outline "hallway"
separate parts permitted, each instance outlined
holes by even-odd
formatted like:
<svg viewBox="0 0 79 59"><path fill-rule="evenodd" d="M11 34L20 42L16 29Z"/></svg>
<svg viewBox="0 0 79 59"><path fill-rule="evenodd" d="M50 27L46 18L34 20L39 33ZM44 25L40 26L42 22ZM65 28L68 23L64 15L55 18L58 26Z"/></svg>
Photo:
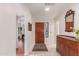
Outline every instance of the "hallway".
<svg viewBox="0 0 79 59"><path fill-rule="evenodd" d="M79 55L79 52L76 51L79 51L79 47L78 49L79 43L78 39L79 37L79 4L71 3L73 4L69 3L65 4L66 3L61 4L63 3L22 3L24 4L20 3L11 4L7 3L8 4L3 3L5 4L0 4L0 34L1 35L0 40L1 38L0 43L0 55L13 55L11 56L17 55L24 56L22 55L27 56L38 56L43 55L48 56L46 55L51 56L55 56L66 55L64 56L69 55L67 56L75 55ZM41 23L39 24L37 25L39 26L35 26L36 23ZM60 53L59 53L55 50L58 49ZM34 51L32 51L34 47L35 47ZM35 44L36 46L36 47L34 46ZM40 43L39 45L37 44ZM47 50L48 48L48 52ZM44 44L41 44L42 43ZM38 51L35 51L36 50Z"/></svg>
<svg viewBox="0 0 79 59"><path fill-rule="evenodd" d="M67 22L69 21L69 23L67 23L68 24L67 26L70 26L70 27L67 27L67 28L69 28L70 30L67 29L68 31L72 31L72 32L68 32L66 31L66 25L65 24L66 24L66 21L65 21L66 20L66 17L65 16L66 14L68 14L68 13L65 12L70 11L69 13L72 11L72 13L74 13L74 10L78 11L78 8L77 8L79 6L79 4L70 4L68 3L68 4L57 4L57 3L52 3L50 4L50 3L38 3L38 4L32 4L31 2L30 4L16 4L17 7L19 8L17 8L17 28L18 30L17 31L19 31L20 28L20 32L19 33L17 33L17 38L19 36L19 34L21 35L23 34L23 35L26 36L24 37L24 47L21 49L20 51L22 51L22 49L24 49L24 52L21 52L22 56L23 54L28 56L60 56L60 54L56 51L56 49L58 46L55 46L60 43L57 43L57 35L69 35L69 36L74 36L73 29L74 27L73 26L78 27L78 25L79 23L78 23L78 20L75 20L73 21L74 17L72 18L70 17L70 19L72 19L72 20L70 20L68 19ZM61 48L63 45L60 45L60 48L63 49ZM71 21L73 21L72 24ZM72 8L71 10L70 8ZM75 21L75 23L73 23ZM43 43L43 44L40 44ZM21 9L21 8L23 8ZM73 6L74 6L74 7ZM19 11L18 11L19 10ZM69 14L70 15L70 14ZM68 15L67 15L68 16ZM71 15L72 16L72 15ZM77 18L78 18L78 17ZM63 24L63 25L62 25ZM38 43L39 43L39 44ZM47 51L48 50L48 51Z"/></svg>

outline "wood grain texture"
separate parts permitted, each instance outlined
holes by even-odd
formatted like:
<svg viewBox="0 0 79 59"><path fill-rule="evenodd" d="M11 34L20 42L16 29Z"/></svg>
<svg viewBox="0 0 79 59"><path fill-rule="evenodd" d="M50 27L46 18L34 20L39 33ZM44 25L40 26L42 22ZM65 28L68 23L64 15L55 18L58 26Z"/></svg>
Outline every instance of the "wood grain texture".
<svg viewBox="0 0 79 59"><path fill-rule="evenodd" d="M38 43L44 43L44 23L36 23L35 26L35 42Z"/></svg>
<svg viewBox="0 0 79 59"><path fill-rule="evenodd" d="M57 44L56 49L61 55L66 56L79 56L79 41L73 37L65 36L57 36Z"/></svg>

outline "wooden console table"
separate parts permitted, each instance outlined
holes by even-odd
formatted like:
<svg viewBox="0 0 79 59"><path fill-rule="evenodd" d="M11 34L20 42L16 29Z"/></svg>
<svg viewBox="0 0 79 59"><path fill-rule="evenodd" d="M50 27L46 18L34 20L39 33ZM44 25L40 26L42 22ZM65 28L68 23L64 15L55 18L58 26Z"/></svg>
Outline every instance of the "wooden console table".
<svg viewBox="0 0 79 59"><path fill-rule="evenodd" d="M79 40L75 39L75 37L68 36L62 35L58 35L57 38L56 50L62 55L65 56L79 56Z"/></svg>

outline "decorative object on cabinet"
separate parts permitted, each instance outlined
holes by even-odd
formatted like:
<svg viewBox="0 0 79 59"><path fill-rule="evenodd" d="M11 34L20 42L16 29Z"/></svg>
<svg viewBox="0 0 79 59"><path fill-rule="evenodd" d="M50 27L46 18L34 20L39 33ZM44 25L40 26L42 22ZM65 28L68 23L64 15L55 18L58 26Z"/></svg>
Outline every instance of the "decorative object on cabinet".
<svg viewBox="0 0 79 59"><path fill-rule="evenodd" d="M79 41L79 29L75 29L74 31L76 36L76 40L77 38Z"/></svg>
<svg viewBox="0 0 79 59"><path fill-rule="evenodd" d="M32 31L32 24L30 23L28 23L28 31Z"/></svg>
<svg viewBox="0 0 79 59"><path fill-rule="evenodd" d="M69 12L68 10L65 16L65 31L68 32L73 32L74 26L74 10L73 12L70 8Z"/></svg>

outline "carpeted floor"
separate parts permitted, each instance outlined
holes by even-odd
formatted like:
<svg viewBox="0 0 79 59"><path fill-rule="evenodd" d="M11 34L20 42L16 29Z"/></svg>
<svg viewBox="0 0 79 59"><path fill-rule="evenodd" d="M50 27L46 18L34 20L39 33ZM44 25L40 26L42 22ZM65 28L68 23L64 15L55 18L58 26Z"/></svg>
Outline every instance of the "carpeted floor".
<svg viewBox="0 0 79 59"><path fill-rule="evenodd" d="M33 51L33 50L32 48L28 55L29 56L60 56L60 55L56 50L56 45L49 46L51 45L47 44L46 45L46 46L48 50L49 51Z"/></svg>
<svg viewBox="0 0 79 59"><path fill-rule="evenodd" d="M48 51L48 50L45 44L41 43L42 44L35 44L33 50L31 51Z"/></svg>

